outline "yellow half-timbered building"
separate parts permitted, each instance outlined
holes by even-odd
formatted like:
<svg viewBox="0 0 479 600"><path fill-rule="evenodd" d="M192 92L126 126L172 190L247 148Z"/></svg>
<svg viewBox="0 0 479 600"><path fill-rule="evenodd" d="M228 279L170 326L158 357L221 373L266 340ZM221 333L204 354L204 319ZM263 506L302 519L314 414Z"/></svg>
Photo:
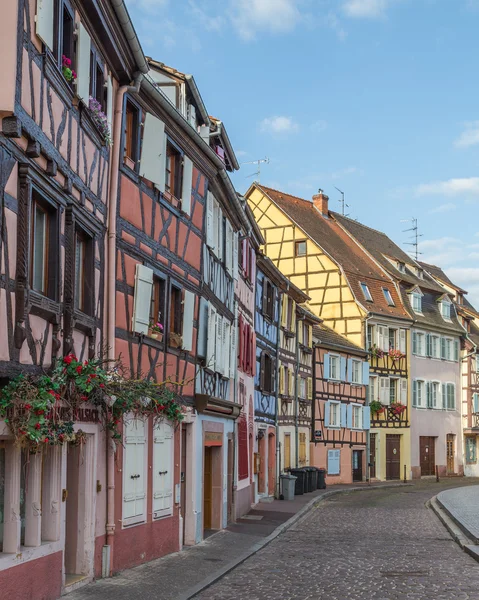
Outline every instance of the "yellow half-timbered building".
<svg viewBox="0 0 479 600"><path fill-rule="evenodd" d="M254 183L245 195L265 240L264 251L281 272L310 297L309 306L314 313L323 319L324 323L356 344L370 351L370 373L374 384L369 386L369 402L371 406L371 423L370 474L373 479L398 479L404 476L410 477L410 458L408 362L409 332L412 320L403 305L393 278L364 252L359 246L330 216L327 196L321 191L309 201Z"/></svg>

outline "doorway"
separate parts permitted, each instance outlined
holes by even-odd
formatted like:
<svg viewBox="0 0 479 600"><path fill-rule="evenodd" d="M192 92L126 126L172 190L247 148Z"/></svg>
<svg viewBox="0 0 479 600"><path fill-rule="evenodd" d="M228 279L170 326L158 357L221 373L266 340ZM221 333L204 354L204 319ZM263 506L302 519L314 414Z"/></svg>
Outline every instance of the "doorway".
<svg viewBox="0 0 479 600"><path fill-rule="evenodd" d="M204 527L205 530L210 530L212 527L212 494L213 490L212 481L212 471L213 459L212 447L204 447L204 471L203 494Z"/></svg>
<svg viewBox="0 0 479 600"><path fill-rule="evenodd" d="M400 443L401 435L386 435L386 480L396 480L400 479Z"/></svg>
<svg viewBox="0 0 479 600"><path fill-rule="evenodd" d="M65 586L69 586L85 579L91 574L92 564L88 557L93 556L93 545L94 535L92 528L94 522L93 507L93 454L92 449L94 436L88 434L81 445L75 446L69 445L67 449L67 469L66 488L62 493L62 500L66 503L65 510L65 548L64 552Z"/></svg>
<svg viewBox="0 0 479 600"><path fill-rule="evenodd" d="M455 434L447 434L446 442L447 456L447 474L454 474L455 470L454 468L455 456Z"/></svg>
<svg viewBox="0 0 479 600"><path fill-rule="evenodd" d="M369 471L371 480L376 478L376 442L377 434L370 434L370 456L369 460L370 464L370 471Z"/></svg>
<svg viewBox="0 0 479 600"><path fill-rule="evenodd" d="M363 482L363 470L362 466L363 460L363 451L354 450L352 458L353 466L352 475L353 473L353 482Z"/></svg>
<svg viewBox="0 0 479 600"><path fill-rule="evenodd" d="M422 436L418 439L420 439L420 460L421 476L433 476L435 473L435 437Z"/></svg>

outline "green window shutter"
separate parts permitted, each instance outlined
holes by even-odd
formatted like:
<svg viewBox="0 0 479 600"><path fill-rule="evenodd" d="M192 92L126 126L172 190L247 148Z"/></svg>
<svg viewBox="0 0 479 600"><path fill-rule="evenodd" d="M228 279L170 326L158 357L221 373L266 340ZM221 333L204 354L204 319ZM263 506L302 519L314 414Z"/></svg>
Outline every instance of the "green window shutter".
<svg viewBox="0 0 479 600"><path fill-rule="evenodd" d="M412 350L413 354L417 354L417 332L413 332L412 335Z"/></svg>
<svg viewBox="0 0 479 600"><path fill-rule="evenodd" d="M454 342L454 361L458 362L459 358L459 342L460 341L456 340Z"/></svg>
<svg viewBox="0 0 479 600"><path fill-rule="evenodd" d="M426 334L426 356L431 357L432 355L432 343L431 336L430 334Z"/></svg>
<svg viewBox="0 0 479 600"><path fill-rule="evenodd" d="M444 382L441 387L442 403L442 408L447 408L447 390L446 385Z"/></svg>
<svg viewBox="0 0 479 600"><path fill-rule="evenodd" d="M446 339L442 337L441 338L441 359L446 359Z"/></svg>
<svg viewBox="0 0 479 600"><path fill-rule="evenodd" d="M414 407L417 406L417 382L415 379L413 382L413 405Z"/></svg>
<svg viewBox="0 0 479 600"><path fill-rule="evenodd" d="M431 382L426 382L426 392L427 404L427 408L432 408L432 386Z"/></svg>

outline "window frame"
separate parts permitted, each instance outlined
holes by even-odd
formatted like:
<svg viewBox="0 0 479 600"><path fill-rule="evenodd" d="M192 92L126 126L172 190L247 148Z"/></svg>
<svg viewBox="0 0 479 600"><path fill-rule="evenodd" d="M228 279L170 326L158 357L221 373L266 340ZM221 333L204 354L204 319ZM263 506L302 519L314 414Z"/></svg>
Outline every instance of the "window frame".
<svg viewBox="0 0 479 600"><path fill-rule="evenodd" d="M153 276L152 294L150 310L150 322L154 323L159 322L163 325L163 334L165 331L165 327L166 325L165 320L167 309L167 302L166 298L167 286L167 278L159 275L154 271ZM161 313L161 317L157 316L157 317L154 316L155 312L157 315Z"/></svg>
<svg viewBox="0 0 479 600"><path fill-rule="evenodd" d="M71 60L72 68L76 68L76 58L75 21L75 12L72 6L68 0L54 0L54 40L53 55L57 62L60 71L62 71L62 55L64 55ZM67 12L72 24L69 52L70 56L66 55L64 44L64 13ZM63 78L66 83L71 87L73 87L73 82L68 82Z"/></svg>
<svg viewBox="0 0 479 600"><path fill-rule="evenodd" d="M307 240L305 239L303 240L299 240L295 241L295 257L305 257L307 254ZM299 250L302 246L304 243L304 252L299 252Z"/></svg>
<svg viewBox="0 0 479 600"><path fill-rule="evenodd" d="M389 327L388 336L388 341L389 349L394 349L392 350L398 349L399 345L399 330L394 328ZM393 345L391 345L391 340L393 343Z"/></svg>
<svg viewBox="0 0 479 600"><path fill-rule="evenodd" d="M351 430L363 430L363 405L355 403L351 403ZM355 411L357 416L359 424L355 423Z"/></svg>
<svg viewBox="0 0 479 600"><path fill-rule="evenodd" d="M182 304L183 306L183 289L179 284L171 280L169 288L168 315L168 335L175 334L180 336L182 335L183 315ZM172 300L175 295L175 301Z"/></svg>
<svg viewBox="0 0 479 600"><path fill-rule="evenodd" d="M341 401L331 400L329 403L329 422L328 429L341 429ZM332 424L332 417L334 410L334 416L338 418L333 419L338 423Z"/></svg>
<svg viewBox="0 0 479 600"><path fill-rule="evenodd" d="M388 304L388 305L394 307L395 305L395 303L392 297L392 295L389 289L385 287L382 288L383 294Z"/></svg>
<svg viewBox="0 0 479 600"><path fill-rule="evenodd" d="M262 377L260 377L260 388L262 392L266 394L270 394L274 393L274 368L273 359L269 353L263 350L261 354Z"/></svg>
<svg viewBox="0 0 479 600"><path fill-rule="evenodd" d="M375 375L370 375L368 389L369 404L373 401L379 401L379 377Z"/></svg>
<svg viewBox="0 0 479 600"><path fill-rule="evenodd" d="M389 377L389 406L393 403L400 403L400 379L395 377Z"/></svg>
<svg viewBox="0 0 479 600"><path fill-rule="evenodd" d="M352 359L351 366L351 382L356 385L362 385L362 368L363 362L360 360L356 359ZM355 366L358 370L358 379L356 382L355 377Z"/></svg>
<svg viewBox="0 0 479 600"><path fill-rule="evenodd" d="M336 381L341 381L341 364L340 355L338 354L331 354L330 352L329 357L329 380ZM333 372L333 358L335 366L337 360L337 377L333 377L332 370Z"/></svg>
<svg viewBox="0 0 479 600"><path fill-rule="evenodd" d="M74 289L73 293L74 309L81 312L86 315L93 316L95 301L95 282L94 247L95 239L82 228L77 226L74 231L74 247L73 251L74 271ZM77 303L78 280L77 263L77 245L79 238L82 242L84 247L83 266L81 273L82 300L80 307Z"/></svg>
<svg viewBox="0 0 479 600"><path fill-rule="evenodd" d="M275 289L272 283L268 278L264 277L263 284L263 299L262 312L263 316L272 322L274 321L274 317L275 293Z"/></svg>
<svg viewBox="0 0 479 600"><path fill-rule="evenodd" d="M416 291L415 292L411 292L410 297L411 295L411 301L410 303L413 311L417 314L423 314L422 309L422 294ZM416 308L415 305L416 301L418 302L420 308Z"/></svg>
<svg viewBox="0 0 479 600"><path fill-rule="evenodd" d="M175 206L181 208L182 185L183 171L183 160L184 152L173 141L168 135L166 138L165 182L165 190L164 195L166 198L170 197L176 201ZM173 168L169 170L169 160L174 155ZM222 248L222 255L224 258L224 248ZM224 246L224 234L222 238ZM220 224L220 226L224 227L224 224Z"/></svg>
<svg viewBox="0 0 479 600"><path fill-rule="evenodd" d="M105 85L106 81L105 74L105 62L103 58L92 42L90 52L90 88L89 90L90 96L97 100L101 104L101 109L106 115L107 97L107 91ZM98 90L98 86L100 83L100 93ZM98 75L100 75L100 82L98 79Z"/></svg>
<svg viewBox="0 0 479 600"><path fill-rule="evenodd" d="M123 149L123 165L131 169L136 173L138 172L140 163L141 133L140 129L143 122L143 112L139 104L129 96L125 95L123 107L122 147ZM128 128L128 113L131 112L131 126ZM129 129L131 129L131 143L128 143L129 134L128 136ZM134 163L132 168L127 161ZM131 149L131 155L128 153ZM131 146L130 150L126 150Z"/></svg>

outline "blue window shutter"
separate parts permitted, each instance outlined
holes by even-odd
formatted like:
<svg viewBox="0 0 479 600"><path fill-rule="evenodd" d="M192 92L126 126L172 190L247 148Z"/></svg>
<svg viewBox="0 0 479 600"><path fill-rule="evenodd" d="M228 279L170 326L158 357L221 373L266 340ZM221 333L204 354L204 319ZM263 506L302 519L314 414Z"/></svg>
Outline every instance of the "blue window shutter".
<svg viewBox="0 0 479 600"><path fill-rule="evenodd" d="M447 408L447 387L445 383L443 383L442 386L442 408Z"/></svg>
<svg viewBox="0 0 479 600"><path fill-rule="evenodd" d="M330 423L330 402L328 401L324 403L324 425L325 427L329 427Z"/></svg>
<svg viewBox="0 0 479 600"><path fill-rule="evenodd" d="M363 385L369 385L369 362L365 361L362 365L362 381Z"/></svg>
<svg viewBox="0 0 479 600"><path fill-rule="evenodd" d="M342 381L346 381L346 358L344 357L340 357L340 380Z"/></svg>
<svg viewBox="0 0 479 600"><path fill-rule="evenodd" d="M325 354L323 357L323 361L324 363L323 368L324 374L323 372L324 379L329 379L330 375L330 367L329 354Z"/></svg>
<svg viewBox="0 0 479 600"><path fill-rule="evenodd" d="M370 428L370 419L371 411L369 406L365 406L364 408L363 406L363 429L365 430L369 430Z"/></svg>
<svg viewBox="0 0 479 600"><path fill-rule="evenodd" d="M417 406L417 382L415 379L413 382L413 399L412 404L413 406Z"/></svg>
<svg viewBox="0 0 479 600"><path fill-rule="evenodd" d="M352 371L353 363L351 358L350 358L348 359L347 360L347 380L345 377L345 381L352 382Z"/></svg>
<svg viewBox="0 0 479 600"><path fill-rule="evenodd" d="M443 337L441 337L441 359L445 359L446 357L446 339Z"/></svg>
<svg viewBox="0 0 479 600"><path fill-rule="evenodd" d="M456 361L456 363L459 359L459 344L458 340L455 340L454 343L454 361Z"/></svg>
<svg viewBox="0 0 479 600"><path fill-rule="evenodd" d="M347 425L347 405L345 404L341 404L340 410L341 414L341 418L340 423L341 427L346 427Z"/></svg>
<svg viewBox="0 0 479 600"><path fill-rule="evenodd" d="M340 450L335 450L336 456L336 473L339 474L340 474Z"/></svg>
<svg viewBox="0 0 479 600"><path fill-rule="evenodd" d="M340 450L328 450L328 475L335 475L339 474L340 470L339 471L340 463Z"/></svg>
<svg viewBox="0 0 479 600"><path fill-rule="evenodd" d="M348 428L352 428L352 410L353 408L351 404L350 404L348 405L347 406L347 414L346 427Z"/></svg>
<svg viewBox="0 0 479 600"><path fill-rule="evenodd" d="M475 413L479 412L479 393L474 393L473 398L473 412Z"/></svg>

